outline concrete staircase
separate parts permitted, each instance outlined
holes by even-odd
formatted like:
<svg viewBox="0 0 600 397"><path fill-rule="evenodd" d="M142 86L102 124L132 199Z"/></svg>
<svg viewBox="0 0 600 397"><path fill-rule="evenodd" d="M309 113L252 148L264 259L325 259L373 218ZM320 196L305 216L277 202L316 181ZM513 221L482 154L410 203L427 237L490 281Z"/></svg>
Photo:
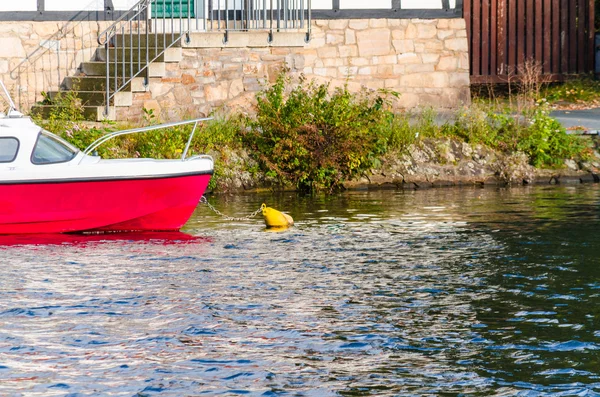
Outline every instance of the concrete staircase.
<svg viewBox="0 0 600 397"><path fill-rule="evenodd" d="M147 90L146 83L147 79L165 77L165 64L171 62L179 62L182 58L181 41L172 42L171 35L164 35L160 33L146 36L116 35L114 39L122 48L108 48L109 70L106 70L107 49L103 47L98 47L92 60L80 64L77 75L65 78L60 87L60 91L47 92L45 101L32 108L31 113L48 119L53 109L62 106L58 99L65 93L72 92L82 101L84 119L92 121L115 120L116 108L132 106L133 92L142 92ZM126 76L130 76L142 70L142 72L111 98L108 114L106 112L106 99L107 71L112 77L109 84L114 84L114 77L115 69ZM171 46L157 57L156 56L165 46ZM116 78L119 85L126 78ZM146 59L154 60L148 63L148 67L143 71L147 64ZM114 87L110 87L110 93L114 92ZM116 68L115 63L120 64Z"/></svg>

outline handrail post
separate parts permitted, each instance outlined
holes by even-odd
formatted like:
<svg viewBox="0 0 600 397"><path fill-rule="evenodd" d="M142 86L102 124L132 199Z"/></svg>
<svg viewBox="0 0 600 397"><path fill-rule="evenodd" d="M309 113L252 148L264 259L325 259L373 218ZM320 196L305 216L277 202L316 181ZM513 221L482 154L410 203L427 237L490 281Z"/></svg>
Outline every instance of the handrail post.
<svg viewBox="0 0 600 397"><path fill-rule="evenodd" d="M110 89L110 50L109 41L107 37L104 45L105 47L105 55L106 77L106 84L105 91L106 89L105 102L105 115L108 119L109 115L109 111ZM108 37L108 32L107 35Z"/></svg>
<svg viewBox="0 0 600 397"><path fill-rule="evenodd" d="M196 121L192 130L189 137L184 150L182 154L181 161L185 160L186 157L193 138L198 124L198 121Z"/></svg>

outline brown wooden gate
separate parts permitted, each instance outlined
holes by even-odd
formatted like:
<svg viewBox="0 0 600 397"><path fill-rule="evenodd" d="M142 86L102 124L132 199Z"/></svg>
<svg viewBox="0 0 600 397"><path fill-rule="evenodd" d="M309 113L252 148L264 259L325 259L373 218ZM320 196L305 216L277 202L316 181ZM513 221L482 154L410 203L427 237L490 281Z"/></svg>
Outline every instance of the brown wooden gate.
<svg viewBox="0 0 600 397"><path fill-rule="evenodd" d="M594 0L464 0L464 17L466 21L470 44L471 68L471 82L475 84L489 82L504 82L519 75L519 69L526 61L533 60L541 66L543 72L550 80L557 81L564 79L568 75L594 72Z"/></svg>

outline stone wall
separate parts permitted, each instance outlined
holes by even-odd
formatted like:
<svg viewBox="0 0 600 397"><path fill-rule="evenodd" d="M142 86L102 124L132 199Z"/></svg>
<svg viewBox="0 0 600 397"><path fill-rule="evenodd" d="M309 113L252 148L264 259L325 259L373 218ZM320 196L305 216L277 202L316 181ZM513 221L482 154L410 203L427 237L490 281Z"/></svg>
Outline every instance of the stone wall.
<svg viewBox="0 0 600 397"><path fill-rule="evenodd" d="M1 22L0 27L0 77L11 93L13 99L22 111L27 111L36 101L42 99L40 93L58 89L65 76L75 74L80 63L92 59L96 49L98 32L107 27L110 22L86 21L48 22Z"/></svg>
<svg viewBox="0 0 600 397"><path fill-rule="evenodd" d="M234 109L251 111L256 91L275 78L285 64L295 74L303 73L306 77L337 86L346 84L351 91L386 88L401 93L399 106L409 108L425 105L446 108L453 108L469 102L469 59L465 23L463 19L365 19L361 20L314 20L311 41L305 44L303 33L276 33L272 42L268 42L266 32L231 33L229 42L224 45L222 33L194 33L191 42L182 49L180 62L166 63L162 77L151 77L149 85L134 93L132 106L117 108L117 119L140 120L143 108L150 109L163 120L202 115ZM96 46L96 34L106 26L106 22L78 22L3 22L0 26L0 76L24 111L41 97L40 92L56 89L64 76L76 74L79 63L92 59Z"/></svg>
<svg viewBox="0 0 600 397"><path fill-rule="evenodd" d="M251 111L255 94L266 82L273 81L282 67L286 64L294 74L303 73L307 78L330 83L335 87L347 84L354 93L364 89L388 89L401 93L399 106L405 108L428 106L439 108L454 108L470 102L469 59L465 21L461 19L445 19L429 20L372 19L368 20L318 20L313 22L313 33L309 44L304 43L303 36L275 37L274 43L268 44L265 36L247 33L243 41L232 37L227 45L222 44L222 35L212 38L206 33L197 34L183 51L181 63L166 65L166 74L163 78L151 79L147 92L135 93L133 107L118 110L118 119L139 119L141 108L151 109L165 119L206 115L216 111L240 110Z"/></svg>

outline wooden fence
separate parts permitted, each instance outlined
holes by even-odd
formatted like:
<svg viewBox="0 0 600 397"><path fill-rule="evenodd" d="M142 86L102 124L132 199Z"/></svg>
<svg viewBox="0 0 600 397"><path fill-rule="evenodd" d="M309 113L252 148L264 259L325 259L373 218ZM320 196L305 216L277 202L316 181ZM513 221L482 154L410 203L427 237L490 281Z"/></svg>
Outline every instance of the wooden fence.
<svg viewBox="0 0 600 397"><path fill-rule="evenodd" d="M466 21L470 44L471 68L471 82L475 84L490 82L505 82L513 78L517 79L524 64L528 61L534 61L541 66L543 74L553 81L562 80L568 75L594 72L595 63L594 28L594 0L464 0L464 17Z"/></svg>

